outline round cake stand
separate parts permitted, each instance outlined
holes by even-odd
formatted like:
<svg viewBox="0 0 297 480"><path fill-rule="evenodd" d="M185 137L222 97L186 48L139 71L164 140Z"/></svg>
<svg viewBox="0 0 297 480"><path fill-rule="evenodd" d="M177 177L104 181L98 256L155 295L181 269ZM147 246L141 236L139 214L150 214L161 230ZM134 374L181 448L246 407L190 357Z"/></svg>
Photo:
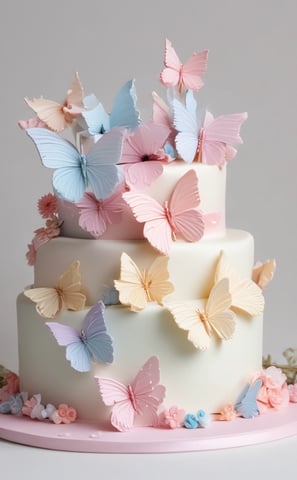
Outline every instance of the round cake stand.
<svg viewBox="0 0 297 480"><path fill-rule="evenodd" d="M136 427L130 432L119 432L104 428L95 423L79 421L69 425L56 425L50 422L43 422L26 417L0 414L0 438L13 442L31 446L54 450L97 453L152 453L202 451L238 447L277 440L297 434L297 404L292 404L280 411L271 411L250 420L238 418L231 422L221 421L214 421L205 429L200 428L191 430L184 428L179 428L174 430L148 427Z"/></svg>

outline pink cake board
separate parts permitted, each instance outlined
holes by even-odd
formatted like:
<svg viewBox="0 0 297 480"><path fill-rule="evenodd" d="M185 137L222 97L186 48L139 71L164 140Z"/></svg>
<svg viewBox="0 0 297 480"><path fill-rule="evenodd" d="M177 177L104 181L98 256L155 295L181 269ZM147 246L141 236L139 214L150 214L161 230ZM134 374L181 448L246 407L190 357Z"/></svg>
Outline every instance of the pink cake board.
<svg viewBox="0 0 297 480"><path fill-rule="evenodd" d="M251 420L238 418L231 422L219 421L212 422L208 427L190 430L185 428L181 428L173 430L167 429L138 427L129 432L119 432L103 428L95 423L79 421L69 425L58 425L48 422L42 422L23 416L17 416L0 414L0 438L20 444L54 450L97 453L154 453L203 451L245 446L277 440L287 437L297 435L297 404L290 403L284 410L268 412Z"/></svg>

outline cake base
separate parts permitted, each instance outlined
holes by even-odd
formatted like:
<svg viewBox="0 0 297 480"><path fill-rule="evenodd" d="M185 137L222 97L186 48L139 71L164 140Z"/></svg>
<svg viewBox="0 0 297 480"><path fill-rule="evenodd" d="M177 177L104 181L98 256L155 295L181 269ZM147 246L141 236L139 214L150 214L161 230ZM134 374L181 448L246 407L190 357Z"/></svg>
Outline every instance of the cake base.
<svg viewBox="0 0 297 480"><path fill-rule="evenodd" d="M108 428L100 428L98 424L80 421L69 425L56 425L52 423L33 421L27 417L0 414L0 438L16 443L53 450L96 453L160 453L183 452L213 450L245 446L277 440L291 436L297 435L297 404L291 404L283 410L268 412L251 420L238 418L231 422L215 421L206 429L196 429L190 430L183 428L173 430L152 428L136 428L130 432L120 432L112 431Z"/></svg>

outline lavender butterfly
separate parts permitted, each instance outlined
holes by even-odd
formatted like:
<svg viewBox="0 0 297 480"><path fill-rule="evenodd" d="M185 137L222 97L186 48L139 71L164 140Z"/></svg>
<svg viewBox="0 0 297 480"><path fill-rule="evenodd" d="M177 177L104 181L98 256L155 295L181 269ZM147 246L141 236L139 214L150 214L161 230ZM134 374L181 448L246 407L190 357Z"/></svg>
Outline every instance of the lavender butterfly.
<svg viewBox="0 0 297 480"><path fill-rule="evenodd" d="M104 318L104 313L105 307L102 301L98 301L88 312L84 319L81 332L79 332L73 327L55 322L47 322L46 324L53 334L60 346L66 346L66 359L70 361L71 367L80 372L86 372L91 370L91 360L101 361L105 363L112 363L113 359L113 351L112 340L107 331Z"/></svg>

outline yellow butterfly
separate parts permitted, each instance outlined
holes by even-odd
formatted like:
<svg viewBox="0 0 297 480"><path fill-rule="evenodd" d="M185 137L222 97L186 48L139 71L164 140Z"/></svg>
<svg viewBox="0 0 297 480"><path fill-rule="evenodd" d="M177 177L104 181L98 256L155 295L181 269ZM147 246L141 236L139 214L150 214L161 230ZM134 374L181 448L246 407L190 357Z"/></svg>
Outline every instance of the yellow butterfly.
<svg viewBox="0 0 297 480"><path fill-rule="evenodd" d="M253 269L252 276L253 281L263 290L267 285L273 278L276 267L276 264L275 259L270 259L272 260L267 260L265 263L257 262Z"/></svg>
<svg viewBox="0 0 297 480"><path fill-rule="evenodd" d="M223 278L228 278L230 286L230 291L232 299L231 307L241 310L251 316L255 316L261 314L264 309L264 298L261 290L257 284L250 278L241 278L233 269L223 251L221 251L215 274L215 282L219 281Z"/></svg>
<svg viewBox="0 0 297 480"><path fill-rule="evenodd" d="M169 274L167 269L168 257L164 256L160 256L155 259L149 269L141 271L139 269L133 260L124 252L121 256L121 264L120 279L114 281L115 288L119 291L119 299L122 304L130 306L131 311L138 312L144 309L148 302L152 302L154 301L161 305L164 296L174 291L173 284L168 280Z"/></svg>
<svg viewBox="0 0 297 480"><path fill-rule="evenodd" d="M64 309L75 311L80 310L85 306L86 300L86 296L84 295L81 283L80 266L80 261L74 261L60 277L55 287L42 287L29 289L24 291L25 296L31 299L36 305L37 312L42 316L46 318L55 318L61 310Z"/></svg>
<svg viewBox="0 0 297 480"><path fill-rule="evenodd" d="M72 123L73 119L79 115L84 110L83 101L83 97L84 95L82 86L77 72L70 88L67 92L65 101L62 104L55 101L43 98L33 98L32 100L25 98L26 103L37 115L40 120L42 120L52 131L60 132L65 129L68 125Z"/></svg>
<svg viewBox="0 0 297 480"><path fill-rule="evenodd" d="M172 314L178 326L182 329L188 331L188 340L192 342L197 349L205 350L210 346L211 335L215 335L220 339L227 340L232 338L235 328L234 313L230 310L231 302L231 296L229 290L229 284L228 279L222 279L213 287L208 298L204 309L200 310L201 301L169 302L164 305Z"/></svg>

